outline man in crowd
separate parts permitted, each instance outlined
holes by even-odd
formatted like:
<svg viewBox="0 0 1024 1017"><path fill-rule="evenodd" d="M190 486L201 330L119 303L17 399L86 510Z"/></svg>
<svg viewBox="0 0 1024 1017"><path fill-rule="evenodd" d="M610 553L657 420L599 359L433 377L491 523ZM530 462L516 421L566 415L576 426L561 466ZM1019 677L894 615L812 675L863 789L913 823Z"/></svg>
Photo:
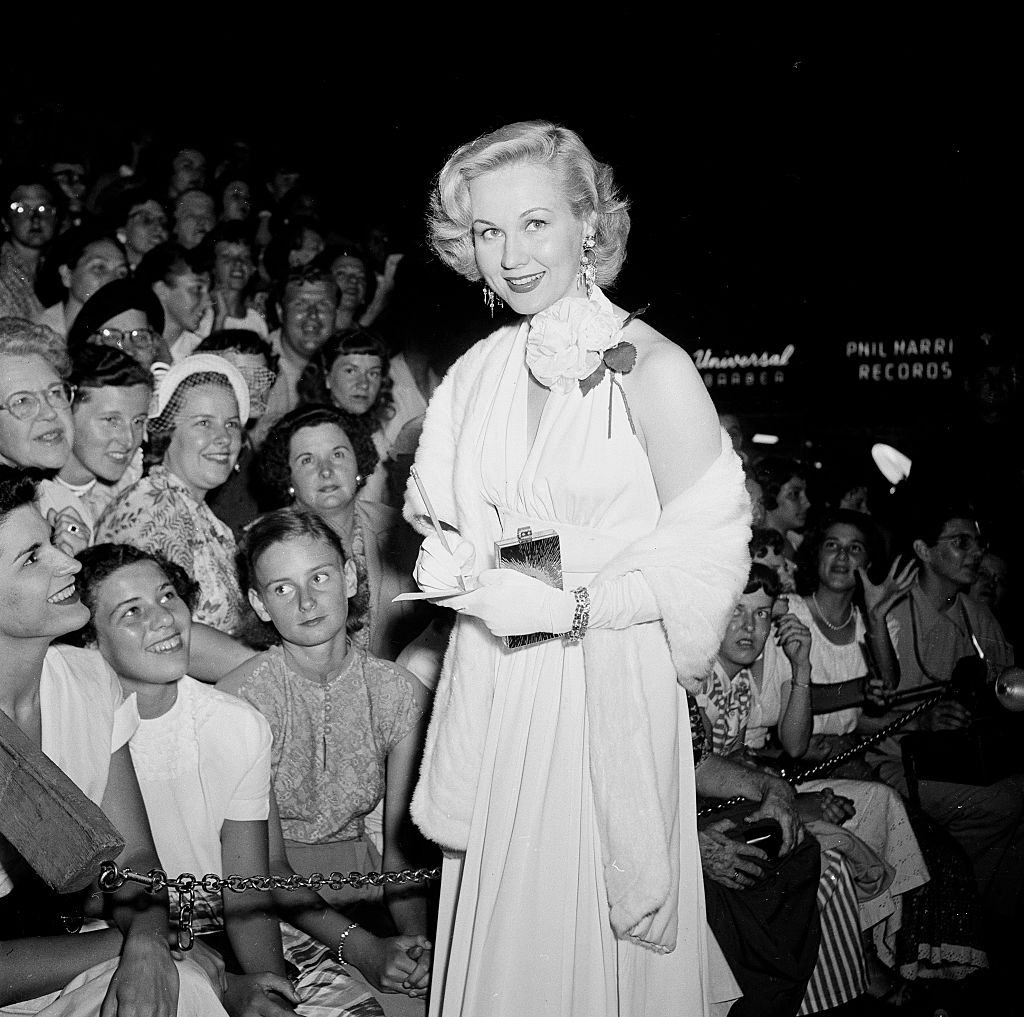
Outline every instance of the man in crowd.
<svg viewBox="0 0 1024 1017"><path fill-rule="evenodd" d="M269 337L275 353L279 358L276 382L268 398L266 411L253 430L252 439L259 446L275 422L298 405L297 383L310 358L321 348L332 332L338 301L337 284L330 273L303 265L289 275L278 310L283 325Z"/></svg>
<svg viewBox="0 0 1024 1017"><path fill-rule="evenodd" d="M892 609L893 641L900 668L900 691L951 681L958 663L966 658L980 659L989 688L1004 668L1013 663L1013 651L988 607L967 595L977 576L985 547L972 506L935 497L921 500L904 514L920 571L908 595ZM1018 903L1024 878L1024 775L1006 776L987 784L966 782L985 778L970 774L967 740L944 751L953 775L963 772L963 781L928 779L929 766L919 772L917 791L923 809L956 838L972 860L981 896L994 914L1012 914ZM883 779L906 795L908 790L901 745L908 732L966 732L974 719L968 707L955 699L944 699L909 724L900 735L883 741L869 758Z"/></svg>
<svg viewBox="0 0 1024 1017"><path fill-rule="evenodd" d="M36 276L41 258L55 235L58 211L53 194L45 184L29 176L9 190L2 220L6 237L0 249L0 317L10 316L34 320L42 313L43 307L35 291Z"/></svg>
<svg viewBox="0 0 1024 1017"><path fill-rule="evenodd" d="M194 189L185 192L178 197L174 205L174 218L173 233L175 238L182 247L190 250L196 248L207 234L211 232L216 224L215 203L213 197L203 191Z"/></svg>
<svg viewBox="0 0 1024 1017"><path fill-rule="evenodd" d="M163 309L165 318L163 336L175 363L190 355L200 343L199 326L210 304L209 296L210 274L204 248L188 249L170 241L155 248L142 259L136 274L138 281L152 288Z"/></svg>

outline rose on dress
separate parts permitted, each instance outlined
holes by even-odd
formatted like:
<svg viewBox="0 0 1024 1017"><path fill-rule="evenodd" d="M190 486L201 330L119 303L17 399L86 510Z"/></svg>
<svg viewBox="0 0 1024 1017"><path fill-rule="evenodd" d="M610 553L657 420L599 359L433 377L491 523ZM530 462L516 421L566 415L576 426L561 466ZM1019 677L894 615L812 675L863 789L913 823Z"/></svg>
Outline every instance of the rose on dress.
<svg viewBox="0 0 1024 1017"><path fill-rule="evenodd" d="M590 299L563 298L533 317L527 342L526 359L530 371L541 384L561 394L568 394L579 381L591 375L601 366L603 352L615 344L621 325L609 302L598 289Z"/></svg>

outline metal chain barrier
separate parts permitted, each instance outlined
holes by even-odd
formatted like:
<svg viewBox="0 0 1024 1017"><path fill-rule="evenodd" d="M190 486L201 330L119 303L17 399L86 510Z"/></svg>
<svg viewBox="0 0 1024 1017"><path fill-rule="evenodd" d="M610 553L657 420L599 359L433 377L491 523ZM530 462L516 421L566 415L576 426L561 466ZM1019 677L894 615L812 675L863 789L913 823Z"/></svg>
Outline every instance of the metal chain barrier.
<svg viewBox="0 0 1024 1017"><path fill-rule="evenodd" d="M364 873L355 871L345 874L335 871L327 875L317 872L307 876L293 874L289 877L274 875L243 876L234 874L224 877L209 873L200 878L191 873L183 873L175 878L169 878L164 870L156 868L140 874L128 867L119 867L114 861L105 861L100 866L99 885L101 890L108 893L117 891L128 881L140 884L151 894L173 889L178 895L178 948L183 951L190 950L194 944L193 921L196 889L212 894L228 889L233 892L311 889L316 892L323 888L338 890L344 887L363 888L368 886L381 887L428 881L441 877L440 867Z"/></svg>
<svg viewBox="0 0 1024 1017"><path fill-rule="evenodd" d="M851 759L861 755L868 749L891 735L943 699L950 697L950 690L942 690L924 699L909 711L871 735L867 736L850 748L808 768L791 773L783 769L779 774L794 787L828 773ZM725 800L719 801L698 811L698 818L702 818L747 800L742 795Z"/></svg>
<svg viewBox="0 0 1024 1017"><path fill-rule="evenodd" d="M327 875L317 872L305 877L294 873L290 876L267 875L245 876L234 874L224 877L211 873L198 877L190 872L170 879L164 870L155 868L144 874L107 860L101 864L99 879L100 890L108 893L117 891L128 881L140 884L150 893L172 890L177 893L179 909L177 939L179 950L188 951L194 944L193 920L196 890L200 889L210 895L227 889L233 892L311 889L315 892L323 888L338 890L344 887L363 888L368 886L381 887L434 880L440 877L440 867L364 873L355 871L345 874L335 871ZM849 749L800 772L790 774L783 770L781 776L795 786L827 773L885 739L947 696L948 691L940 691L922 701L911 710ZM746 800L742 797L734 797L701 809L697 817L702 818Z"/></svg>

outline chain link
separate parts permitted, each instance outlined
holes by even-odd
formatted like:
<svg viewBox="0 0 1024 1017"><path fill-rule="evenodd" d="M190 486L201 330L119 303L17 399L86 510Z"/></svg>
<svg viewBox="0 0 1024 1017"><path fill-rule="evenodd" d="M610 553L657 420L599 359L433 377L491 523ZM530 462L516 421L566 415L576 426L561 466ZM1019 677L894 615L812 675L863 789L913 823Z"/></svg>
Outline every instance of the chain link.
<svg viewBox="0 0 1024 1017"><path fill-rule="evenodd" d="M951 690L947 689L939 691L924 699L912 709L873 734L865 737L852 747L806 769L795 769L791 772L784 769L780 771L780 775L795 787L829 772L853 758L862 754L869 748L882 741L943 699L952 695ZM726 800L718 801L698 811L698 818L703 818L745 801L744 797L738 796Z"/></svg>
<svg viewBox="0 0 1024 1017"><path fill-rule="evenodd" d="M364 873L355 871L345 874L335 871L327 875L317 872L304 876L294 873L290 876L268 875L245 876L234 874L223 877L209 872L200 878L187 872L170 879L161 868L152 869L147 873L136 872L129 867L122 868L112 861L105 861L100 865L99 886L105 893L116 892L128 881L142 885L147 892L155 894L165 889L178 893L178 949L188 952L194 944L193 921L196 889L212 895L226 889L237 894L252 890L264 892L275 890L292 891L303 889L319 890L325 888L338 891L344 887L363 888L368 886L381 887L434 880L440 877L440 867Z"/></svg>

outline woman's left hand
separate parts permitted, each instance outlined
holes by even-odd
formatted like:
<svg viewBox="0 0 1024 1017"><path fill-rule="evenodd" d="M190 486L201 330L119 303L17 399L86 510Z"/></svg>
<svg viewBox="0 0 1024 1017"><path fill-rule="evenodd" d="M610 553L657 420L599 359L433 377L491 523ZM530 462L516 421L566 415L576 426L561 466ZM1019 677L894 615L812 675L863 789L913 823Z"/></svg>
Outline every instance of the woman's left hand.
<svg viewBox="0 0 1024 1017"><path fill-rule="evenodd" d="M110 981L100 1012L100 1017L173 1017L177 1011L179 975L164 939L150 934L135 935L129 934L123 947L120 962Z"/></svg>
<svg viewBox="0 0 1024 1017"><path fill-rule="evenodd" d="M52 541L54 545L73 558L81 551L88 547L91 539L91 531L77 510L69 506L60 510L50 509L47 514L47 520L52 528L53 534Z"/></svg>
<svg viewBox="0 0 1024 1017"><path fill-rule="evenodd" d="M576 599L571 592L561 590L511 568L484 570L478 577L479 586L473 592L438 599L434 602L459 612L480 618L495 636L530 634L536 632L566 633L571 630L576 608Z"/></svg>
<svg viewBox="0 0 1024 1017"><path fill-rule="evenodd" d="M790 787L784 791L776 785L786 783L780 780L770 784L765 788L759 808L746 817L746 823L752 823L761 819L772 818L779 822L782 832L782 842L779 853L780 857L788 855L792 849L802 842L804 834L804 828L795 804L795 798Z"/></svg>
<svg viewBox="0 0 1024 1017"><path fill-rule="evenodd" d="M852 799L835 793L831 788L825 787L821 793L821 815L823 820L840 826L856 814L856 808Z"/></svg>
<svg viewBox="0 0 1024 1017"><path fill-rule="evenodd" d="M908 593L915 580L917 572L917 562L910 562L900 569L898 558L893 564L885 578L877 585L872 583L863 567L858 567L856 571L862 585L866 609L874 621L883 622L886 615L892 607Z"/></svg>

